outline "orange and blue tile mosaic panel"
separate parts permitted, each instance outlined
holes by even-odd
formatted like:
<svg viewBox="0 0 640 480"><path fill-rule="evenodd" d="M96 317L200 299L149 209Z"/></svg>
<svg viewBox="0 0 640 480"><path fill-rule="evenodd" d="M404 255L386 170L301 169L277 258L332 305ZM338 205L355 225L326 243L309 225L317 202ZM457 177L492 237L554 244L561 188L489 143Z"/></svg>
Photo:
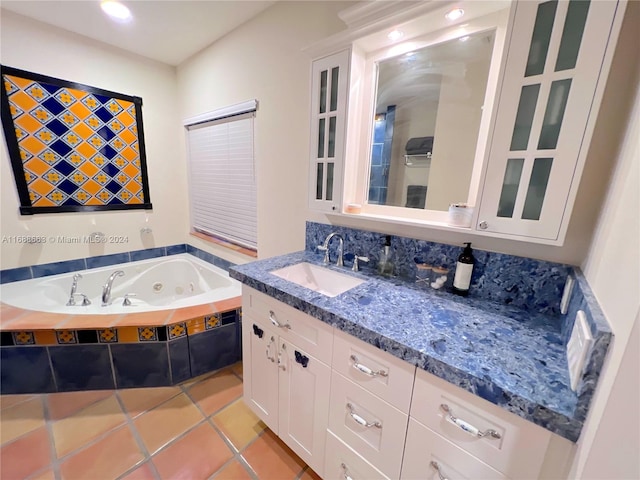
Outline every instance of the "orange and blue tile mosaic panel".
<svg viewBox="0 0 640 480"><path fill-rule="evenodd" d="M151 208L149 193L142 125L141 98L128 96L33 73L2 66L2 122L20 199L22 214L99 210Z"/></svg>

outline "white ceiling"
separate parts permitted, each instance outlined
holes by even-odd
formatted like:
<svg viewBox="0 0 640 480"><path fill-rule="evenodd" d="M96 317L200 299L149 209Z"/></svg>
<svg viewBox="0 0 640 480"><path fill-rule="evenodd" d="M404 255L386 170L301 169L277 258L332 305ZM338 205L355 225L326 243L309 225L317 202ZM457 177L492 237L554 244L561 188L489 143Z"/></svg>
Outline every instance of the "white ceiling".
<svg viewBox="0 0 640 480"><path fill-rule="evenodd" d="M2 8L34 19L170 65L176 66L194 54L236 28L275 3L275 1L215 0L123 0L133 13L133 20L126 24L115 23L102 12L99 0L51 0L47 1L23 0L2 0L0 4Z"/></svg>

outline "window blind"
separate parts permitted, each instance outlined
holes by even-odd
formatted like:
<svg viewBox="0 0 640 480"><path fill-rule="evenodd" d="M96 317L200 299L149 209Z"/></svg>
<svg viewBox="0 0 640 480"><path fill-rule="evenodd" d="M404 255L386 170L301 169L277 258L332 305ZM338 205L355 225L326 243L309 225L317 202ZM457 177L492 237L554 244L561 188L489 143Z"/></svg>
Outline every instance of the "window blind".
<svg viewBox="0 0 640 480"><path fill-rule="evenodd" d="M251 249L257 249L257 223L256 186L254 164L254 120L255 112L251 112L187 126L188 157L190 178L191 222L194 230L221 238Z"/></svg>

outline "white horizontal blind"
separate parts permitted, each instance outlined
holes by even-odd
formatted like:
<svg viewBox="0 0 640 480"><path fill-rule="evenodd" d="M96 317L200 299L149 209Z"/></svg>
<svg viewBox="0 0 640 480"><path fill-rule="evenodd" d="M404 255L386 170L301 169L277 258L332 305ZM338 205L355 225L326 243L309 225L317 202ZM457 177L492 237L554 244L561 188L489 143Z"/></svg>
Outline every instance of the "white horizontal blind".
<svg viewBox="0 0 640 480"><path fill-rule="evenodd" d="M187 126L188 158L189 163L192 228L197 231L216 236L251 249L257 249L257 225L256 186L254 164L254 120L255 112L244 114Z"/></svg>

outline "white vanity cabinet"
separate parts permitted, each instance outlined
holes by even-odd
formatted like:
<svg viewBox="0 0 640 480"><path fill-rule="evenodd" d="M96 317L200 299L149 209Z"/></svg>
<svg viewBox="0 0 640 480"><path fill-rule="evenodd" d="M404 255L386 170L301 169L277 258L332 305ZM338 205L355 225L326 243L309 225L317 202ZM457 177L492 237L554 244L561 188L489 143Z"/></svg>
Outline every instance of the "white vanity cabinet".
<svg viewBox="0 0 640 480"><path fill-rule="evenodd" d="M314 210L329 212L340 212L342 200L346 126L348 98L349 78L350 50L348 49L313 61L312 67L310 152L309 181L309 207Z"/></svg>
<svg viewBox="0 0 640 480"><path fill-rule="evenodd" d="M258 417L310 466L319 474L323 473L325 442L329 404L330 366L333 338L332 328L288 306L243 285L243 327L244 401Z"/></svg>
<svg viewBox="0 0 640 480"><path fill-rule="evenodd" d="M404 479L415 479L417 472L432 471L438 479L437 471L447 478L467 478L471 479L486 478L539 478L552 436L550 432L422 370L417 370L411 406L410 419L402 473Z"/></svg>
<svg viewBox="0 0 640 480"><path fill-rule="evenodd" d="M399 479L410 480L435 479L565 478L574 444L548 431L367 343L244 285L242 327L244 374L244 401L281 439L324 479Z"/></svg>
<svg viewBox="0 0 640 480"><path fill-rule="evenodd" d="M569 220L597 114L619 26L614 26L614 18L622 7L615 1L574 1L520 1L515 3L504 74L498 98L497 111L479 206L477 230L525 239L539 239L562 243Z"/></svg>

